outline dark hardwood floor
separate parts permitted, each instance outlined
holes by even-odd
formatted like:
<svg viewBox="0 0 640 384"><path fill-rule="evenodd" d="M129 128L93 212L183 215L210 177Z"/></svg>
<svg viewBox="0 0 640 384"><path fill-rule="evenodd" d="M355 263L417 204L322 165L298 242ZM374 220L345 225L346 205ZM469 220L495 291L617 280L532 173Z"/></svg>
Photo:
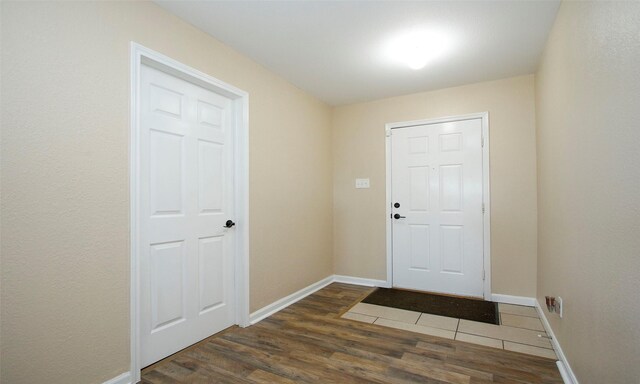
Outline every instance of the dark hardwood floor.
<svg viewBox="0 0 640 384"><path fill-rule="evenodd" d="M338 317L371 292L371 288L334 283L253 326L246 328L232 327L147 368L142 371L142 383L360 383L563 383L554 360L502 350L342 319Z"/></svg>

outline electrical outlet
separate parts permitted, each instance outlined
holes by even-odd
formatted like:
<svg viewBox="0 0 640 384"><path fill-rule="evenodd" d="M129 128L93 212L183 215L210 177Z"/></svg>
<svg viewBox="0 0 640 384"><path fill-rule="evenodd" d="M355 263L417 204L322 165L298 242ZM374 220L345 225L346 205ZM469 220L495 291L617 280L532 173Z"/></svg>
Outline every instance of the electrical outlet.
<svg viewBox="0 0 640 384"><path fill-rule="evenodd" d="M555 311L559 316L561 319L563 316L563 300L562 298L558 296L555 300Z"/></svg>
<svg viewBox="0 0 640 384"><path fill-rule="evenodd" d="M547 309L550 313L555 312L555 297L549 296L545 296L545 301L547 308Z"/></svg>

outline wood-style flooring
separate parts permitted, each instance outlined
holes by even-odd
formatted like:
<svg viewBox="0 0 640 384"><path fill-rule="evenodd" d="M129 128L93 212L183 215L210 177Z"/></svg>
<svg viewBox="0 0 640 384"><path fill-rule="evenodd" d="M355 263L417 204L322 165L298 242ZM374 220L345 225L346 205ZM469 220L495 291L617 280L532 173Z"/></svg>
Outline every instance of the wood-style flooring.
<svg viewBox="0 0 640 384"><path fill-rule="evenodd" d="M371 292L372 288L334 283L249 328L232 327L143 370L141 382L147 384L184 383L563 383L554 360L394 329L338 318L346 311Z"/></svg>

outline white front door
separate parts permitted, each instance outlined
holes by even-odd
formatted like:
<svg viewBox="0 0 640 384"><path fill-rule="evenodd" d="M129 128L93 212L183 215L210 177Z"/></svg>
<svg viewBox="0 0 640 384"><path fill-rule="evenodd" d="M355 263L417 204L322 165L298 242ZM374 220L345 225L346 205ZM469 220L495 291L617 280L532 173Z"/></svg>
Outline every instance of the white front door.
<svg viewBox="0 0 640 384"><path fill-rule="evenodd" d="M234 219L233 205L233 146L230 120L232 105L228 98L146 65L142 65L140 89L140 178L139 182L140 220L140 273L141 363L144 367L234 324L234 229L224 227L227 220Z"/></svg>
<svg viewBox="0 0 640 384"><path fill-rule="evenodd" d="M483 192L482 119L473 119L391 129L391 191L393 283L395 287L468 296L483 297Z"/></svg>

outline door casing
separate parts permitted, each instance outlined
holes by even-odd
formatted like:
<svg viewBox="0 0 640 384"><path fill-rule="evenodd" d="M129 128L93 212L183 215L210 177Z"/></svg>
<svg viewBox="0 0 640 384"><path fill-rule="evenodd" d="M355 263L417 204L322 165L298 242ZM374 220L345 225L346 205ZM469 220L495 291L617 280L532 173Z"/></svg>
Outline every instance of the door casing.
<svg viewBox="0 0 640 384"><path fill-rule="evenodd" d="M391 131L392 129L465 120L476 119L481 119L483 144L482 149L483 168L482 166L483 196L482 200L484 209L483 222L483 250L484 284L483 295L485 300L491 300L491 294L490 219L490 177L489 154L489 112L487 112L420 120L391 123L385 124L386 189L386 234L387 274L386 287L393 287L393 249L391 209L392 201L391 190L392 192L392 181L391 174L392 170L391 157Z"/></svg>
<svg viewBox="0 0 640 384"><path fill-rule="evenodd" d="M243 328L249 325L249 190L248 93L141 45L131 41L130 51L131 65L130 79L131 83L130 98L130 146L129 150L130 174L130 344L130 376L133 382L140 381L140 314L139 221L139 167L140 161L139 144L140 130L139 117L140 95L140 72L142 63L232 99L232 116L231 127L234 133L234 174L236 235L234 269L234 286L236 306L235 323Z"/></svg>

